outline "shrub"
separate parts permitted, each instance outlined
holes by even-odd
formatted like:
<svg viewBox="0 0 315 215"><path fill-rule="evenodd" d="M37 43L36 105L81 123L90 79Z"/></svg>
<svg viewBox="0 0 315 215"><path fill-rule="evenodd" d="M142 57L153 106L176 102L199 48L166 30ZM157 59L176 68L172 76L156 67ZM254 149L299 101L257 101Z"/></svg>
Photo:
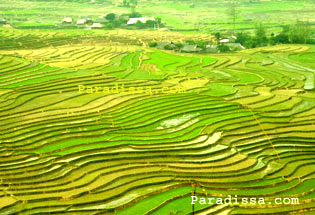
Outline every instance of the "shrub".
<svg viewBox="0 0 315 215"><path fill-rule="evenodd" d="M104 28L110 30L114 29L115 27L112 23L108 23L107 26L106 24Z"/></svg>
<svg viewBox="0 0 315 215"><path fill-rule="evenodd" d="M195 45L195 41L193 40L186 40L185 42L189 44L190 45Z"/></svg>
<svg viewBox="0 0 315 215"><path fill-rule="evenodd" d="M149 47L156 47L157 46L157 42L150 42L149 45Z"/></svg>
<svg viewBox="0 0 315 215"><path fill-rule="evenodd" d="M221 52L226 52L230 51L229 47L223 44L219 44L221 45L218 45L218 50Z"/></svg>
<svg viewBox="0 0 315 215"><path fill-rule="evenodd" d="M116 15L114 13L110 13L106 15L105 18L106 19L110 21L113 21L115 19Z"/></svg>
<svg viewBox="0 0 315 215"><path fill-rule="evenodd" d="M175 46L180 49L181 48L185 47L184 46L184 44L180 43L176 43Z"/></svg>
<svg viewBox="0 0 315 215"><path fill-rule="evenodd" d="M237 43L239 43L243 45L244 47L246 42L249 43L246 41L250 41L252 38L249 34L242 32L236 34L237 39L234 41Z"/></svg>
<svg viewBox="0 0 315 215"><path fill-rule="evenodd" d="M140 21L138 20L135 25L137 27L135 28L141 29L145 28L146 25Z"/></svg>
<svg viewBox="0 0 315 215"><path fill-rule="evenodd" d="M274 37L273 39L275 43L280 43L284 44L289 43L289 39L288 35L284 33L280 33L280 34Z"/></svg>
<svg viewBox="0 0 315 215"><path fill-rule="evenodd" d="M128 14L130 18L138 18L142 17L142 14L138 12L134 11L136 12L133 12L129 14Z"/></svg>
<svg viewBox="0 0 315 215"><path fill-rule="evenodd" d="M263 25L260 22L260 24L256 26L255 37L256 42L258 46L262 46L267 45L267 41L268 41L266 34L266 31Z"/></svg>
<svg viewBox="0 0 315 215"><path fill-rule="evenodd" d="M164 49L168 50L172 50L172 47L170 45L166 45L165 44Z"/></svg>

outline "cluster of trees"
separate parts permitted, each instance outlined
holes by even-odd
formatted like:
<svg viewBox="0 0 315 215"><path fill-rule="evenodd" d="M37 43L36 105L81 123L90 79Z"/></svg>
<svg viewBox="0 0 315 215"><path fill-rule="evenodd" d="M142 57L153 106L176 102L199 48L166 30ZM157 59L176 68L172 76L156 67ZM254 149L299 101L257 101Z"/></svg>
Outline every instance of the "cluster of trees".
<svg viewBox="0 0 315 215"><path fill-rule="evenodd" d="M157 18L154 20L148 20L144 23L140 22L142 21L137 21L137 23L132 26L132 28L141 29L149 28L160 27L158 28L162 27L166 27L165 26L161 21L161 18Z"/></svg>
<svg viewBox="0 0 315 215"><path fill-rule="evenodd" d="M122 16L121 16L118 18L116 18L117 15L113 13L110 13L106 15L105 18L108 22L105 26L106 29L113 29L117 27L119 27L127 23L127 20Z"/></svg>
<svg viewBox="0 0 315 215"><path fill-rule="evenodd" d="M291 43L296 44L315 44L315 40L311 37L314 33L314 29L311 28L309 22L299 22L295 24L283 26L283 30L277 35L272 33L268 36L264 27L262 24L257 25L255 29L255 33L253 36L247 33L243 32L237 33L236 36L237 38L235 42L241 44L247 48L252 48L270 45L283 44L287 44Z"/></svg>
<svg viewBox="0 0 315 215"><path fill-rule="evenodd" d="M156 20L147 20L146 23L141 23L143 22L139 21L133 25L132 26L128 26L126 25L130 17L131 18L138 18L142 17L142 14L138 12L134 11L134 12L123 14L119 16L113 13L110 13L105 16L105 18L108 22L105 26L106 29L113 29L118 27L123 28L141 29L148 28L154 28L155 26L164 27L163 22L162 24L161 18L156 18Z"/></svg>

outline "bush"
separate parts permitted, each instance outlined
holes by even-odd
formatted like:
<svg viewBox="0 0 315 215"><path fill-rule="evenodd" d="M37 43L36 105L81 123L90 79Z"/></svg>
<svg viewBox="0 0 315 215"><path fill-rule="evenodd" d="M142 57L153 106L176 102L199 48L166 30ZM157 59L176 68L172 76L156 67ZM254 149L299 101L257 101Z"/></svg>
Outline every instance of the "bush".
<svg viewBox="0 0 315 215"><path fill-rule="evenodd" d="M289 43L289 39L288 35L284 33L280 33L280 34L274 37L273 40L276 44L277 43L285 44Z"/></svg>
<svg viewBox="0 0 315 215"><path fill-rule="evenodd" d="M150 42L149 45L149 47L156 47L157 46L157 42Z"/></svg>
<svg viewBox="0 0 315 215"><path fill-rule="evenodd" d="M226 52L230 51L229 47L223 44L219 44L221 45L218 45L218 50L221 52Z"/></svg>
<svg viewBox="0 0 315 215"><path fill-rule="evenodd" d="M308 44L315 44L315 39L307 39L306 42Z"/></svg>
<svg viewBox="0 0 315 215"><path fill-rule="evenodd" d="M268 39L267 39L265 27L260 23L260 24L256 26L255 35L255 41L258 47L259 46L263 46L267 45Z"/></svg>
<svg viewBox="0 0 315 215"><path fill-rule="evenodd" d="M138 18L142 17L142 14L138 12L133 12L129 14L128 14L130 18Z"/></svg>
<svg viewBox="0 0 315 215"><path fill-rule="evenodd" d="M149 20L145 23L146 27L148 27L153 28L156 23L155 21Z"/></svg>
<svg viewBox="0 0 315 215"><path fill-rule="evenodd" d="M235 41L236 43L240 43L241 45L245 46L246 41L248 43L247 41L250 41L252 38L249 34L242 32L236 34L237 39Z"/></svg>
<svg viewBox="0 0 315 215"><path fill-rule="evenodd" d="M181 48L185 47L184 46L184 44L180 43L176 43L175 46L180 49Z"/></svg>
<svg viewBox="0 0 315 215"><path fill-rule="evenodd" d="M137 27L135 28L142 29L146 27L146 26L147 25L138 20L135 25Z"/></svg>
<svg viewBox="0 0 315 215"><path fill-rule="evenodd" d="M193 40L186 40L185 42L189 44L190 45L195 45L195 41Z"/></svg>
<svg viewBox="0 0 315 215"><path fill-rule="evenodd" d="M116 15L114 13L110 13L106 15L105 18L106 19L110 21L113 21L115 19Z"/></svg>
<svg viewBox="0 0 315 215"><path fill-rule="evenodd" d="M197 40L197 46L203 49L205 49L207 44L209 44L207 42L199 40L198 42Z"/></svg>
<svg viewBox="0 0 315 215"><path fill-rule="evenodd" d="M215 33L215 37L217 41L219 41L221 37L221 36L220 32L216 32L218 33Z"/></svg>
<svg viewBox="0 0 315 215"><path fill-rule="evenodd" d="M172 50L172 47L169 45L165 45L164 48L166 50Z"/></svg>
<svg viewBox="0 0 315 215"><path fill-rule="evenodd" d="M308 39L311 38L311 34L310 27L309 23L305 23L301 22L294 25L291 25L290 28L288 36L289 36L289 41L292 43L305 44Z"/></svg>
<svg viewBox="0 0 315 215"><path fill-rule="evenodd" d="M120 20L113 20L112 25L113 23L114 27L118 27L122 24Z"/></svg>
<svg viewBox="0 0 315 215"><path fill-rule="evenodd" d="M115 27L112 23L108 23L107 26L106 24L104 28L110 30L114 29Z"/></svg>

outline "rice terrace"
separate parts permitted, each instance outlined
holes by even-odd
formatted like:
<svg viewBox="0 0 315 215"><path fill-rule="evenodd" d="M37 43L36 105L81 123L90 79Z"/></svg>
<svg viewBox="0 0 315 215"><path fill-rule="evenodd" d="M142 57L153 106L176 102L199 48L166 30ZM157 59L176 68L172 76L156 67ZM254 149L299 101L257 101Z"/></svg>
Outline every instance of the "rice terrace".
<svg viewBox="0 0 315 215"><path fill-rule="evenodd" d="M20 0L8 1L0 0L0 215L190 215L283 215L294 214L315 215L315 208L315 2L311 0L202 0L123 0Z"/></svg>

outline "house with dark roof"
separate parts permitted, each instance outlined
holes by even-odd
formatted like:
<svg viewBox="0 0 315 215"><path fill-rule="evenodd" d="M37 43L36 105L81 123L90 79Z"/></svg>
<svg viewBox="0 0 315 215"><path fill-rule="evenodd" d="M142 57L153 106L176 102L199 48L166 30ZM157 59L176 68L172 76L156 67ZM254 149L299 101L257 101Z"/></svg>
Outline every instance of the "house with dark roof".
<svg viewBox="0 0 315 215"><path fill-rule="evenodd" d="M90 27L90 28L95 29L100 29L104 27L101 23L93 23Z"/></svg>

